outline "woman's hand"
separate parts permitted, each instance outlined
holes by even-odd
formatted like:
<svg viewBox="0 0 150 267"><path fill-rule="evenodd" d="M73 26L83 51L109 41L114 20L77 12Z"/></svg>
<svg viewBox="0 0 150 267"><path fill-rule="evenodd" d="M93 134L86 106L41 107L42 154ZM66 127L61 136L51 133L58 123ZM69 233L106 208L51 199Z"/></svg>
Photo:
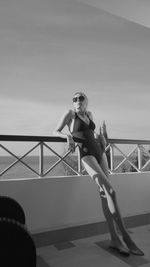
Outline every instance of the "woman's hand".
<svg viewBox="0 0 150 267"><path fill-rule="evenodd" d="M105 138L103 134L100 134L94 133L95 139L96 139L98 143L100 143L103 150L105 150L107 143Z"/></svg>
<svg viewBox="0 0 150 267"><path fill-rule="evenodd" d="M67 137L68 149L73 153L75 150L75 143L72 136L71 135L67 135Z"/></svg>
<svg viewBox="0 0 150 267"><path fill-rule="evenodd" d="M94 132L94 135L95 139L98 139L99 137L98 133Z"/></svg>

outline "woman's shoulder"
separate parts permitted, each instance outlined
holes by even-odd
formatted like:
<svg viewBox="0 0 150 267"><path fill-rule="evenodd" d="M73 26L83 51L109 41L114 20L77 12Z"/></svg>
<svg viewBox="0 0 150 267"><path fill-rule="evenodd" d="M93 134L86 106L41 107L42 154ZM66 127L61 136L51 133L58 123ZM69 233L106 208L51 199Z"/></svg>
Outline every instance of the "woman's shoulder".
<svg viewBox="0 0 150 267"><path fill-rule="evenodd" d="M93 120L93 116L91 111L87 111L87 114L90 119Z"/></svg>
<svg viewBox="0 0 150 267"><path fill-rule="evenodd" d="M68 126L69 127L72 121L75 117L75 113L72 109L68 109L65 113L64 115L66 123Z"/></svg>
<svg viewBox="0 0 150 267"><path fill-rule="evenodd" d="M65 115L69 117L71 118L69 119L73 119L75 117L75 113L74 110L70 109L69 108L66 112L65 110Z"/></svg>
<svg viewBox="0 0 150 267"><path fill-rule="evenodd" d="M65 120L67 124L73 119L75 118L75 112L71 109L69 109L65 111L62 117L63 119L64 120Z"/></svg>

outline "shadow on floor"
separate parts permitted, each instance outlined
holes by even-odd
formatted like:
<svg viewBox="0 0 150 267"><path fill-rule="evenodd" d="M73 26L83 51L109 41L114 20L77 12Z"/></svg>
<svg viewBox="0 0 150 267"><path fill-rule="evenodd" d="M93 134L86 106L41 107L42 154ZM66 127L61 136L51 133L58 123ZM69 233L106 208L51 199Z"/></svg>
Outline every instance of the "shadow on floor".
<svg viewBox="0 0 150 267"><path fill-rule="evenodd" d="M41 256L37 256L37 267L49 267L51 266L47 264Z"/></svg>

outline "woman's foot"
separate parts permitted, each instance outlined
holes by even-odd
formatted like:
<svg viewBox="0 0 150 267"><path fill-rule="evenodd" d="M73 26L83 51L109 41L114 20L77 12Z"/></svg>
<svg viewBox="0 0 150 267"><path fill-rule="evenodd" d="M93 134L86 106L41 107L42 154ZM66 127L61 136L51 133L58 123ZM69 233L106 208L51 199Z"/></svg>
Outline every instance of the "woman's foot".
<svg viewBox="0 0 150 267"><path fill-rule="evenodd" d="M111 242L109 246L110 248L115 250L120 254L124 256L129 256L130 254L129 250L127 250L129 249L125 247L119 239L117 240L111 240Z"/></svg>
<svg viewBox="0 0 150 267"><path fill-rule="evenodd" d="M138 248L136 244L129 238L125 239L124 237L123 239L125 243L129 249L130 253L138 256L144 256L144 254L142 250Z"/></svg>

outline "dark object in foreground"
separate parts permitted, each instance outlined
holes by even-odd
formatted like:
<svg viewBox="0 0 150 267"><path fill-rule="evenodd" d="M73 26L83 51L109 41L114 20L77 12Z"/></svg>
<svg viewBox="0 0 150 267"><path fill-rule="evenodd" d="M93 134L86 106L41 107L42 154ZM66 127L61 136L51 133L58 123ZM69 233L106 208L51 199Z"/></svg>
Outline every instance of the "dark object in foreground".
<svg viewBox="0 0 150 267"><path fill-rule="evenodd" d="M36 248L34 244L33 240L30 234L24 226L18 222L15 222L17 221L6 218L0 218L0 249L1 253L0 262L1 266L8 267L36 267Z"/></svg>
<svg viewBox="0 0 150 267"><path fill-rule="evenodd" d="M4 217L7 218L12 219L22 224L25 224L25 214L23 209L21 205L14 199L10 197L6 196L0 196L0 218Z"/></svg>

